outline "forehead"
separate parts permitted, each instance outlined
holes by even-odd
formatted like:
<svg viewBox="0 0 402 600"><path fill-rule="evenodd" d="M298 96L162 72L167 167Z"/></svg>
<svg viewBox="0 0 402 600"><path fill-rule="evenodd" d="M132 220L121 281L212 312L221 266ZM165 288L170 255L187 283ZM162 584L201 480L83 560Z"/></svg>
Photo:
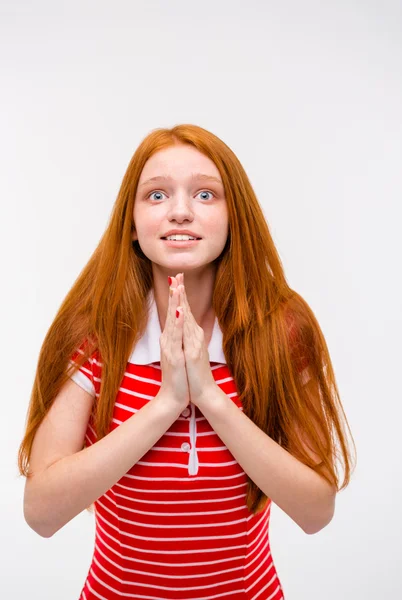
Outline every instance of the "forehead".
<svg viewBox="0 0 402 600"><path fill-rule="evenodd" d="M193 178L197 174L201 174L216 177L220 183L222 182L219 171L213 161L193 147L180 145L182 146L173 146L159 151L150 157L143 167L139 181L140 185L150 178L158 176L163 176L174 180L183 181Z"/></svg>

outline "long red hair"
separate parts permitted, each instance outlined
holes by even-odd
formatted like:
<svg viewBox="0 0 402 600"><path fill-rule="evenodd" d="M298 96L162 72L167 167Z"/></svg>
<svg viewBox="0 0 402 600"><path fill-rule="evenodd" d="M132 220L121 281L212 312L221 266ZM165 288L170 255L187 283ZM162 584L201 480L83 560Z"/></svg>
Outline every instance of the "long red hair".
<svg viewBox="0 0 402 600"><path fill-rule="evenodd" d="M61 305L42 343L27 415L26 428L18 453L18 466L21 475L30 477L29 462L33 441L37 430L71 371L70 358L85 340L87 350L77 360L80 366L97 351L103 364L100 394L94 406L94 421L98 440L109 432L115 399L134 344L143 335L146 325L146 299L153 282L151 261L142 253L137 241L132 242L134 200L140 175L147 160L155 153L174 144L186 144L196 148L216 164L223 182L229 217L229 235L224 249L216 261L217 267L213 296L213 307L223 334L223 351L247 416L270 437L333 484L339 492L349 484L351 472L351 455L346 440L346 426L350 430L340 399L327 345L314 313L305 300L287 284L282 265L261 208L244 169L231 149L215 135L199 126L185 124L154 130L142 141L128 165L107 227L98 245ZM254 514L264 509L268 498L249 477L246 504ZM314 462L301 443L301 431L322 461ZM303 384L301 373L307 370L316 391L313 396ZM336 458L343 460L344 478L341 487L337 471Z"/></svg>

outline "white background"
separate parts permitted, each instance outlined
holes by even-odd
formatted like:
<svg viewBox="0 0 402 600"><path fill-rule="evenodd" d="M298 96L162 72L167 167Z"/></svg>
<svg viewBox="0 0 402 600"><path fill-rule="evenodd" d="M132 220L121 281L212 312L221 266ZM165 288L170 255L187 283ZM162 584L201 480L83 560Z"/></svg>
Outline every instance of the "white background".
<svg viewBox="0 0 402 600"><path fill-rule="evenodd" d="M331 523L316 535L307 536L279 507L273 505L270 536L274 560L287 600L373 600L402 597L401 558L402 517L401 452L401 324L402 4L396 1L206 1L4 1L0 1L1 112L1 217L0 221L2 345L1 507L1 597L12 599L77 600L91 562L94 539L94 516L84 511L49 540L38 536L24 521L22 507L24 480L17 472L17 451L22 435L40 347L58 308L103 234L129 160L142 139L154 128L192 122L213 132L232 148L246 169L277 244L289 283L311 304L326 337L343 403L357 446L357 466L349 487L337 495L336 513Z"/></svg>

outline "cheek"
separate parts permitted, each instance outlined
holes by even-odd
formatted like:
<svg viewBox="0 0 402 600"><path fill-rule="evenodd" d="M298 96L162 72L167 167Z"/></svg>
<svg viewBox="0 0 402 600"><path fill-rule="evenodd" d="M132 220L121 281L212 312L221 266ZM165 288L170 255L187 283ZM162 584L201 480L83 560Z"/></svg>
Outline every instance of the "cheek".
<svg viewBox="0 0 402 600"><path fill-rule="evenodd" d="M149 211L143 210L138 210L134 212L134 220L136 224L136 228L144 235L154 235L160 232L159 225L159 217L156 212L152 212L152 215Z"/></svg>
<svg viewBox="0 0 402 600"><path fill-rule="evenodd" d="M228 226L225 220L222 216L217 216L215 220L211 221L208 225L207 230L211 235L213 237L217 240L222 239L222 238L226 239L228 232Z"/></svg>
<svg viewBox="0 0 402 600"><path fill-rule="evenodd" d="M210 215L207 219L203 219L202 224L202 228L205 228L205 231L212 233L215 235L222 232L223 227L226 223L226 219L224 215L220 212L215 213Z"/></svg>

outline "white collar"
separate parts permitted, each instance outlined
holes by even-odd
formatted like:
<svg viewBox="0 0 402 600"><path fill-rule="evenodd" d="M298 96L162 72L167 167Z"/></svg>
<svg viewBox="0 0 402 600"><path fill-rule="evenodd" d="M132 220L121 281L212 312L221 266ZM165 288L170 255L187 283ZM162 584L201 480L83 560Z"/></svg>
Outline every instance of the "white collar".
<svg viewBox="0 0 402 600"><path fill-rule="evenodd" d="M148 319L144 335L136 343L128 362L135 364L150 364L156 362L160 362L160 346L159 339L162 333L159 320L156 303L154 297L153 288L151 288L148 297ZM210 362L214 362L222 364L226 364L226 360L223 352L222 345L223 335L218 323L217 316L215 320L211 339L208 348L209 358Z"/></svg>

